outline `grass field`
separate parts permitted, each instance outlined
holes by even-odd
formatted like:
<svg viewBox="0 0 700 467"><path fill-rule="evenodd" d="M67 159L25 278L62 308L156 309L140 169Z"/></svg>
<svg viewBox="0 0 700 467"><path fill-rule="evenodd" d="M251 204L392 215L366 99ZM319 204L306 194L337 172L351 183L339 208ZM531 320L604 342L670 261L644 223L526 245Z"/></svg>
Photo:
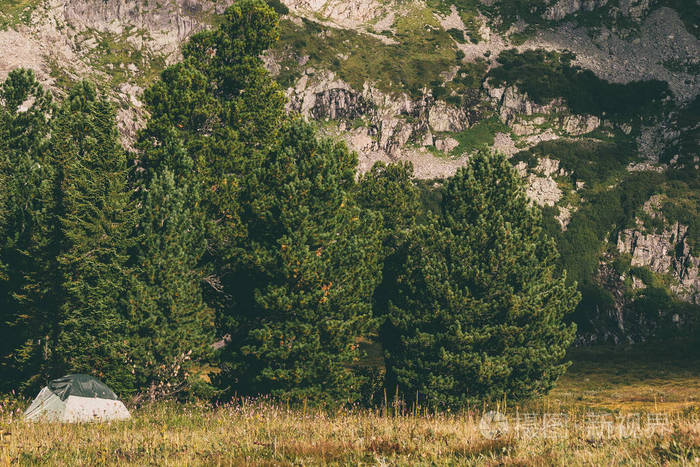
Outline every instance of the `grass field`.
<svg viewBox="0 0 700 467"><path fill-rule="evenodd" d="M569 357L573 362L567 373L559 381L557 386L544 400L551 404L559 403L567 407L581 407L622 412L661 411L672 413L693 413L700 415L700 351L690 343L667 343L639 346L599 347L577 349L571 352Z"/></svg>
<svg viewBox="0 0 700 467"><path fill-rule="evenodd" d="M336 411L287 407L268 400L235 401L221 406L160 404L132 410L133 419L120 423L71 425L21 422L23 404L8 400L0 407L0 464L99 465L408 465L700 465L700 359L691 357L669 358L682 348L596 348L572 352L573 365L549 396L517 405L484 405L457 413L418 413L392 408L370 411L361 409ZM501 434L489 429L494 425L481 424L483 413L496 408L509 418Z"/></svg>

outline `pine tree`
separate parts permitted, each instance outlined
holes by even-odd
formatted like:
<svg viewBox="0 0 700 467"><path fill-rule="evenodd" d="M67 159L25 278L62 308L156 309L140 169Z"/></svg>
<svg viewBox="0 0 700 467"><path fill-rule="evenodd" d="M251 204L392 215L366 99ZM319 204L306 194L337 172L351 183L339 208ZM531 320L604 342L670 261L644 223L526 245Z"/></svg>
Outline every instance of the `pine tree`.
<svg viewBox="0 0 700 467"><path fill-rule="evenodd" d="M83 81L73 89L62 105L53 123L50 151L53 162L59 173L56 177L57 203L60 220L61 249L58 259L62 276L62 300L58 353L61 359L59 367L62 371L80 372L97 375L121 394L135 390L134 377L127 364L129 360L129 329L126 294L130 273L127 253L132 241L130 237L136 216L129 204L130 191L127 185L126 155L119 143L114 111L110 103L98 95L94 86Z"/></svg>
<svg viewBox="0 0 700 467"><path fill-rule="evenodd" d="M143 93L151 118L139 137L140 163L146 180L163 166L173 172L176 182L182 181L202 189L200 207L211 222L207 237L209 250L208 259L213 265L217 290L208 289L207 297L220 308L234 306L235 297L231 292L232 268L239 250L245 242L246 232L241 220L240 189L251 168L259 165L262 151L277 141L280 127L286 119L284 94L265 68L260 56L262 52L271 46L279 35L277 14L262 0L241 0L227 9L218 28L196 34L183 46L183 61L164 70L160 80ZM182 148L192 162L176 156Z"/></svg>
<svg viewBox="0 0 700 467"><path fill-rule="evenodd" d="M132 283L130 325L130 356L137 386L147 391L152 398L184 393L202 382L201 377L213 353L211 346L214 340L214 313L203 301L201 284L204 279L204 272L200 262L206 248L204 218L198 210L198 195L189 185L177 186L172 173L165 168L161 174L156 174L143 194L137 231L138 243L136 259L137 273Z"/></svg>
<svg viewBox="0 0 700 467"><path fill-rule="evenodd" d="M575 327L564 324L563 317L573 311L579 297L575 287L567 287L564 276L556 273L556 251L553 241L543 234L540 211L528 201L520 178L504 157L480 153L470 159L468 166L459 170L446 186L442 203L442 215L427 225L416 228L411 236L405 266L397 280L398 286L389 306L389 319L380 337L386 350L387 384L409 400L433 405L458 407L473 399L487 397L521 398L548 391L567 366L561 362L574 335Z"/></svg>
<svg viewBox="0 0 700 467"><path fill-rule="evenodd" d="M349 366L359 354L355 341L371 323L370 296L380 275L378 270L381 234L375 214L360 210L353 201L355 158L346 148L319 141L309 127L286 117L284 94L265 68L260 56L279 37L277 14L262 0L243 0L228 8L218 29L197 34L183 47L183 62L165 70L160 81L144 94L152 118L139 139L144 180L166 167L173 173L176 184L185 183L201 190L200 206L211 227L207 234L208 249L203 261L211 264L217 292L207 291L208 303L217 308L217 333L231 336L230 345L223 351L225 384L241 394L271 393L290 398L356 399L359 380ZM191 163L178 156L187 153Z"/></svg>
<svg viewBox="0 0 700 467"><path fill-rule="evenodd" d="M50 94L42 89L31 70L18 69L11 72L0 86L0 375L0 391L18 388L33 392L50 374L50 361L55 339L57 316L55 263L51 259L52 240L51 229L53 212L50 203L53 171L46 154L45 145L49 130L49 120L54 108Z"/></svg>
<svg viewBox="0 0 700 467"><path fill-rule="evenodd" d="M237 306L233 311L235 322L230 328L231 344L227 349L228 364L226 369L236 390L248 394L268 393L293 400L353 401L358 398L361 381L351 367L360 356L356 339L364 334L371 325L371 295L380 276L381 236L377 216L356 206L352 198L356 157L342 145L318 140L309 126L296 120L283 132L279 144L264 158L260 167L251 174L244 189L244 220L250 239L246 249L241 251L235 275Z"/></svg>

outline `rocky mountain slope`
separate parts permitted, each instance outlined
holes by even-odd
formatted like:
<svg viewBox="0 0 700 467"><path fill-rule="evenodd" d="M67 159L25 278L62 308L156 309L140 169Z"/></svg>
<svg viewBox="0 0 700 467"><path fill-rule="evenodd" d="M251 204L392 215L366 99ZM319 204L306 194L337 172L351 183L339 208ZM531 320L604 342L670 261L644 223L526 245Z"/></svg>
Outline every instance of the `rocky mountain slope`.
<svg viewBox="0 0 700 467"><path fill-rule="evenodd" d="M264 57L269 69L288 92L290 109L316 121L321 132L346 141L358 154L362 171L377 161L411 160L418 178L437 179L453 174L477 148L485 146L507 153L528 182L528 195L543 208L550 233L556 237L568 275L579 282L584 298L577 314L580 341L639 341L659 333L682 329L692 319L700 300L700 98L700 35L697 0L287 0L270 2L282 14L280 43ZM0 80L15 66L31 67L56 94L84 76L103 84L119 104L120 125L127 148L143 119L139 95L165 65L178 59L178 47L191 33L214 24L227 1L191 0L0 0Z"/></svg>

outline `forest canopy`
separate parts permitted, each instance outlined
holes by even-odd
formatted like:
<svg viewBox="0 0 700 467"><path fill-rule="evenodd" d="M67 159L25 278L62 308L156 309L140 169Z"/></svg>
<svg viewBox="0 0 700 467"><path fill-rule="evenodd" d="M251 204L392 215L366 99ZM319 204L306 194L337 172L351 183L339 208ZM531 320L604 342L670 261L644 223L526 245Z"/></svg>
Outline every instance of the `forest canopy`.
<svg viewBox="0 0 700 467"><path fill-rule="evenodd" d="M338 404L368 403L382 386L434 406L459 407L475 399L505 396L523 399L549 390L567 365L562 361L575 329L564 320L577 304L579 295L556 266L556 245L543 229L542 214L525 196L523 181L503 156L482 151L446 183L436 211L418 215L421 191L408 164L377 164L367 173L357 177L357 157L344 144L318 136L311 125L285 110L286 97L259 57L279 38L278 14L263 0L241 0L226 10L217 28L194 34L184 46L181 61L166 68L143 95L149 117L133 152L126 151L119 142L114 105L90 82L80 82L60 101L44 91L31 70L14 70L0 87L0 344L0 390L32 392L49 379L74 371L98 376L120 394L143 398L227 397L231 395L269 395L285 400ZM374 340L385 351L386 373L372 373L362 366L362 340Z"/></svg>

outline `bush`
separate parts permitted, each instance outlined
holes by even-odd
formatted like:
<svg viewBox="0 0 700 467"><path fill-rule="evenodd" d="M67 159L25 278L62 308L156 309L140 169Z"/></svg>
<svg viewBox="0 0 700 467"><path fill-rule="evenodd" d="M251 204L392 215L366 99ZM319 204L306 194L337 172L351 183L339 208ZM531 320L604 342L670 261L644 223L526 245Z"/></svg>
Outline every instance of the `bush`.
<svg viewBox="0 0 700 467"><path fill-rule="evenodd" d="M614 329L618 326L611 317L616 315L614 298L610 292L596 284L585 283L580 285L581 300L577 306L575 311L569 318L572 322L576 323L578 333L583 336L592 335L597 335L601 329Z"/></svg>
<svg viewBox="0 0 700 467"><path fill-rule="evenodd" d="M267 0L268 5L270 5L278 15L283 16L289 14L289 10L288 7L279 0Z"/></svg>
<svg viewBox="0 0 700 467"><path fill-rule="evenodd" d="M466 43L465 35L463 31L459 29L453 28L447 30L448 34L454 38L458 43L462 44Z"/></svg>
<svg viewBox="0 0 700 467"><path fill-rule="evenodd" d="M616 257L613 263L613 266L616 272L620 275L626 274L630 270L631 264L631 256L628 254L621 254L617 257Z"/></svg>
<svg viewBox="0 0 700 467"><path fill-rule="evenodd" d="M655 280L654 273L647 268L643 267L636 266L630 268L630 273L634 276L640 279L645 285L650 286L655 285Z"/></svg>

